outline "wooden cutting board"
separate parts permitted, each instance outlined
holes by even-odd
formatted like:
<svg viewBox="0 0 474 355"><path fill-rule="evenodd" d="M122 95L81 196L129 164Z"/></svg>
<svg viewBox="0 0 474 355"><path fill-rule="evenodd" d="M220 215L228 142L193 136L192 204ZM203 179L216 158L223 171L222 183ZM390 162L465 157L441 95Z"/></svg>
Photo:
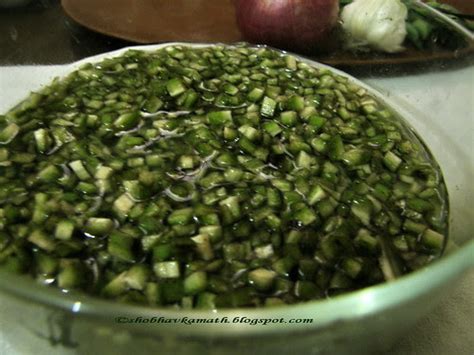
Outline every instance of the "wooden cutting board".
<svg viewBox="0 0 474 355"><path fill-rule="evenodd" d="M236 25L234 8L231 0L63 0L62 5L67 14L79 23L98 32L139 43L153 43L169 41L217 42L234 42L242 39Z"/></svg>
<svg viewBox="0 0 474 355"><path fill-rule="evenodd" d="M236 25L234 8L232 0L61 0L62 5L66 13L77 22L90 29L104 34L142 44L176 41L187 42L219 42L228 43L244 41ZM426 51L421 51L410 48L403 52L395 55L390 55L374 53L364 54L355 54L343 51L339 51L326 55L320 55L312 58L325 63L337 66L357 66L413 63L456 58L462 57L474 51L474 44L470 47L453 52L448 50ZM458 0L449 0L453 5L457 5L460 10L474 12L474 1Z"/></svg>

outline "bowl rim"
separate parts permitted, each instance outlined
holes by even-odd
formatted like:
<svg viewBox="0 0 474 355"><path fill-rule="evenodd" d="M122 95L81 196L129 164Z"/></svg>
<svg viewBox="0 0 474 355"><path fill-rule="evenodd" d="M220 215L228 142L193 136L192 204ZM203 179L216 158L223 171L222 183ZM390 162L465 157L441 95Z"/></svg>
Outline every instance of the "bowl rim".
<svg viewBox="0 0 474 355"><path fill-rule="evenodd" d="M337 296L330 299L318 300L282 306L254 308L234 308L213 310L157 308L139 305L118 303L75 292L65 293L61 290L36 283L26 276L13 274L0 269L0 291L11 297L24 301L43 306L54 311L59 310L70 316L94 319L106 324L114 322L127 328L138 329L143 332L183 333L183 322L151 324L138 321L152 318L181 319L185 317L192 319L221 319L225 316L231 323L225 325L215 322L185 327L186 333L182 336L214 337L218 336L231 337L252 336L263 334L283 333L314 330L337 323L361 320L408 303L420 296L430 293L437 294L437 290L445 289L470 269L474 271L474 240L470 240L466 245L426 267L394 280ZM288 324L262 324L250 325L240 322L232 323L237 317L251 319L313 319L312 323ZM121 318L137 322L121 324Z"/></svg>
<svg viewBox="0 0 474 355"><path fill-rule="evenodd" d="M217 323L198 324L198 326L187 326L187 335L206 336L236 336L262 334L280 332L287 332L290 327L292 331L315 329L332 323L371 316L383 310L397 307L421 295L442 287L448 282L462 276L468 269L474 269L474 240L469 240L465 245L425 267L394 280L347 293L328 299L311 301L282 306L255 308L233 308L213 310L189 310L153 307L119 303L76 292L65 292L56 288L46 287L35 282L26 276L13 274L0 269L0 291L8 295L78 316L98 318L106 322L120 322L117 318L124 317L130 320L138 318L162 317L175 319L184 317L206 319L227 317L231 321L237 317L246 317L250 319L307 318L312 316L315 321L308 323L291 324L285 323L258 324L250 326L240 323L232 323L227 326ZM104 59L121 55L129 50L152 51L171 46L185 46L195 48L222 46L227 47L235 47L240 44L170 42L161 44L129 46L113 51L85 58L59 68L56 76L62 78L85 64L98 62ZM266 46L249 45L250 48L270 48L279 52L290 55L314 67L327 69L348 79L366 90L372 95L399 114L411 129L409 118L412 114L393 102L375 89L343 71L296 54ZM155 332L182 332L183 325L179 323L170 324L162 323L152 325L138 322L122 324L126 326L147 326ZM36 91L51 82L49 77Z"/></svg>

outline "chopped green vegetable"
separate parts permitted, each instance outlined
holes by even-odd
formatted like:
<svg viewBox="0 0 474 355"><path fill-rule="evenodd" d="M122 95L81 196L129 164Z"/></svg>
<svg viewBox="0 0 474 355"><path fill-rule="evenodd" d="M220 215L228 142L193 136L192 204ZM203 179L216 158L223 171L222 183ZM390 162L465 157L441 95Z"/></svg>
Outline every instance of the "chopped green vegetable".
<svg viewBox="0 0 474 355"><path fill-rule="evenodd" d="M366 287L393 277L396 261L402 274L425 265L441 255L447 240L447 198L442 176L426 149L403 123L367 90L326 68L316 67L266 47L255 48L239 45L192 48L184 45L170 45L154 52L128 51L123 56L85 65L64 79L56 80L0 118L0 266L10 271L29 274L41 282L108 298L116 302L129 302L161 307L214 309L218 308L269 306L313 300ZM412 23L420 40L436 31L420 21Z"/></svg>
<svg viewBox="0 0 474 355"><path fill-rule="evenodd" d="M162 278L177 278L180 276L180 272L179 265L176 261L168 261L164 262L160 262L156 263L153 267L153 269L157 277Z"/></svg>

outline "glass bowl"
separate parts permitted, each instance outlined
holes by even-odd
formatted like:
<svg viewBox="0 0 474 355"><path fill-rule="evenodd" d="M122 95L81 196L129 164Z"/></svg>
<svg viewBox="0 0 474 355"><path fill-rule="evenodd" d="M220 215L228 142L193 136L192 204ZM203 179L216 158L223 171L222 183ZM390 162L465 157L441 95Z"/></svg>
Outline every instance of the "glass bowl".
<svg viewBox="0 0 474 355"><path fill-rule="evenodd" d="M449 194L450 211L449 230L450 240L445 256L424 268L395 280L325 300L276 307L252 309L248 308L226 309L213 311L164 309L122 304L74 293L66 293L58 289L41 286L30 279L0 270L0 295L2 316L9 326L4 335L13 337L17 334L29 334L53 345L59 344L80 354L100 353L107 354L135 354L152 352L188 354L239 354L243 353L276 354L296 353L309 354L352 354L386 350L437 304L474 264L474 252L472 204L474 197L474 182L473 142L459 142L458 137L466 124L472 124L467 117L451 117L449 124L455 129L445 130L442 122L432 121L426 112L420 112L399 100L391 100L365 84L340 71L330 68L366 89L414 126L434 155L444 174ZM62 68L55 74L62 76L76 69L84 63L100 61L105 58L119 55L131 48L141 50L154 50L171 45L201 47L213 44L168 43L160 45L130 47L85 59ZM295 56L316 67L326 66L301 57ZM44 85L51 80L47 75Z"/></svg>

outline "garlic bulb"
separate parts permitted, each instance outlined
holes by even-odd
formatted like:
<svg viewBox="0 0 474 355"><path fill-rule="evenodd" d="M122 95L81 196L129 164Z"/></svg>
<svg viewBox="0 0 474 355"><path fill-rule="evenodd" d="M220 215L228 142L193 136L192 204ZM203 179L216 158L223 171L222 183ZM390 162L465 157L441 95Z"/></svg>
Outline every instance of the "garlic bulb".
<svg viewBox="0 0 474 355"><path fill-rule="evenodd" d="M375 49L391 53L403 50L402 44L406 35L406 27L405 22L408 12L406 6L399 0L356 0L344 7L341 16L343 23L343 28L349 35L351 43L349 43L349 47L369 46Z"/></svg>

